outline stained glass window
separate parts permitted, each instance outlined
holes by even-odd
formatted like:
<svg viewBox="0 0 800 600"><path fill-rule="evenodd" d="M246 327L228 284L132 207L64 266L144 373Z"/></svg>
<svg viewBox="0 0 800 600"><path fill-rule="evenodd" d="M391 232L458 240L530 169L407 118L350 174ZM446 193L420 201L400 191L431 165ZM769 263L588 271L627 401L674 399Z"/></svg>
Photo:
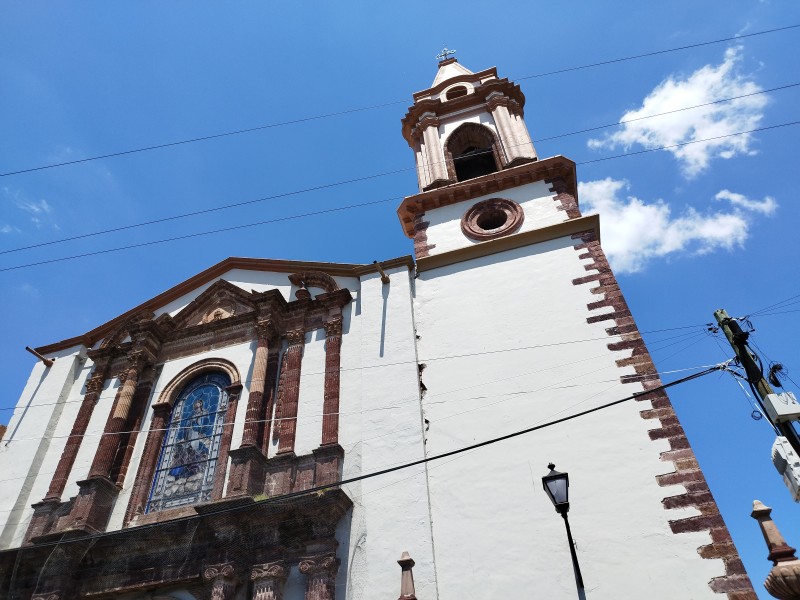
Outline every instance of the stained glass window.
<svg viewBox="0 0 800 600"><path fill-rule="evenodd" d="M229 378L222 373L210 372L195 378L182 390L174 404L145 512L153 512L189 504L193 504L210 500L228 398L226 389L230 384Z"/></svg>

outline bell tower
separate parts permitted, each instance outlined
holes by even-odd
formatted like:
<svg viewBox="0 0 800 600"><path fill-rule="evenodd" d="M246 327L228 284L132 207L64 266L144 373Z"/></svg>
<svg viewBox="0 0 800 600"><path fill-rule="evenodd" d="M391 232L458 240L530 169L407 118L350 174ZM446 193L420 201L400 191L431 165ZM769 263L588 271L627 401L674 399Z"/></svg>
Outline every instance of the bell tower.
<svg viewBox="0 0 800 600"><path fill-rule="evenodd" d="M524 97L518 85L498 76L496 67L474 73L457 62L457 58L446 58L439 62L438 71L430 89L413 94L414 104L403 119L403 136L415 152L420 191L426 191L530 162L535 161L537 156L523 119Z"/></svg>
<svg viewBox="0 0 800 600"><path fill-rule="evenodd" d="M582 219L578 209L575 163L562 156L539 160L523 117L525 98L518 84L498 76L496 66L474 73L443 53L433 84L429 89L413 94L414 101L402 121L403 136L414 151L420 192L403 200L398 213L406 235L414 239L416 259L472 247L508 236L504 244L529 243L530 235L521 239L517 234L537 232L551 236L553 226L579 220L585 229L596 229L596 219Z"/></svg>

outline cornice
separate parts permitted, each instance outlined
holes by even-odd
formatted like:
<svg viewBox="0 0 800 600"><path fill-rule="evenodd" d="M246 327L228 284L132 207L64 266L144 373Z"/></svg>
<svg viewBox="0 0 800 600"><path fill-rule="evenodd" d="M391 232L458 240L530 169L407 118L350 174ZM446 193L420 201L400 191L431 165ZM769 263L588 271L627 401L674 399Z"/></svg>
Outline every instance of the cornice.
<svg viewBox="0 0 800 600"><path fill-rule="evenodd" d="M509 81L506 77L502 79L492 79L476 86L472 93L450 100L435 99L427 97L423 92L419 99L415 93L415 103L408 110L402 121L402 134L412 148L414 144L414 133L418 126L421 119L425 113L431 113L437 117L442 118L449 116L453 113L476 107L485 106L489 96L494 92L500 93L519 109L521 116L525 103L525 97L521 90L519 85ZM451 79L432 90L442 89L460 81L468 81L479 74Z"/></svg>
<svg viewBox="0 0 800 600"><path fill-rule="evenodd" d="M593 231L598 241L600 240L600 231L599 214L572 219L550 226L479 243L471 246L417 259L417 269L420 273L441 267L493 254L584 232Z"/></svg>
<svg viewBox="0 0 800 600"><path fill-rule="evenodd" d="M509 168L465 181L451 184L405 198L397 210L398 216L406 236L410 238L414 238L414 216L429 210L472 199L480 196L499 193L507 189L525 184L559 177L564 179L567 185L567 191L573 195L577 201L577 186L575 164L572 160L562 156L553 157Z"/></svg>
<svg viewBox="0 0 800 600"><path fill-rule="evenodd" d="M233 269L238 269L261 272L274 272L292 274L301 271L320 271L332 276L351 277L358 279L365 275L379 272L377 264L355 264L230 257L197 274L103 324L81 335L35 348L39 352L45 355L56 351L81 345L90 348L99 340L114 332L116 328L142 311L153 311L187 294ZM405 267L410 270L414 267L413 257L407 255L380 262L382 269Z"/></svg>
<svg viewBox="0 0 800 600"><path fill-rule="evenodd" d="M474 83L480 83L482 79L485 79L490 77L497 78L497 67L492 67L475 73L458 75L441 82L435 86L412 94L415 101L422 99L434 94L438 93L454 84L463 82Z"/></svg>

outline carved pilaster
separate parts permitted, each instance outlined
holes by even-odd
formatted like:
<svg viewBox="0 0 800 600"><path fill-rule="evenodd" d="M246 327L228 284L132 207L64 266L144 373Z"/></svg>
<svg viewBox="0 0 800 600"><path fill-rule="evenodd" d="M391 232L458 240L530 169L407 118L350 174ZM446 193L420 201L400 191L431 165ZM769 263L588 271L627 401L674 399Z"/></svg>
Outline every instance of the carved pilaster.
<svg viewBox="0 0 800 600"><path fill-rule="evenodd" d="M127 367L125 373L125 381L119 389L113 405L91 467L88 477L109 477L115 456L117 452L120 440L119 433L124 431L129 415L139 376L145 367L155 357L142 350L136 349L127 356Z"/></svg>
<svg viewBox="0 0 800 600"><path fill-rule="evenodd" d="M324 555L303 558L299 564L299 570L306 578L306 591L305 600L334 600L335 596L336 575L339 565L339 561L334 554L328 554Z"/></svg>
<svg viewBox="0 0 800 600"><path fill-rule="evenodd" d="M212 588L210 596L211 600L232 600L235 594L236 582L236 574L234 565L227 563L226 564L210 565L205 567L202 573L203 581Z"/></svg>
<svg viewBox="0 0 800 600"><path fill-rule="evenodd" d="M145 445L126 514L125 520L126 524L135 516L144 512L146 501L152 481L158 458L164 439L171 409L169 403L155 403L153 409L149 432Z"/></svg>
<svg viewBox="0 0 800 600"><path fill-rule="evenodd" d="M338 444L340 386L340 352L343 320L341 315L325 323L326 340L325 347L326 356L325 361L325 373L322 430L322 445Z"/></svg>
<svg viewBox="0 0 800 600"><path fill-rule="evenodd" d="M284 453L293 452L295 440L297 411L298 407L301 366L305 340L305 332L301 329L295 329L286 334L289 344L286 354L286 368L284 380L282 404L278 453Z"/></svg>
<svg viewBox="0 0 800 600"><path fill-rule="evenodd" d="M252 600L282 600L284 587L288 576L288 569L286 565L283 561L276 561L252 566L250 578L253 583L253 591Z"/></svg>
<svg viewBox="0 0 800 600"><path fill-rule="evenodd" d="M256 323L257 345L254 358L253 368L242 442L242 446L258 446L259 431L263 429L264 416L263 412L263 399L265 388L269 348L277 336L274 324L269 318Z"/></svg>
<svg viewBox="0 0 800 600"><path fill-rule="evenodd" d="M102 392L107 375L110 359L96 363L91 377L85 385L85 394L66 444L63 451L44 501L60 500L68 478L75 461L94 409Z"/></svg>

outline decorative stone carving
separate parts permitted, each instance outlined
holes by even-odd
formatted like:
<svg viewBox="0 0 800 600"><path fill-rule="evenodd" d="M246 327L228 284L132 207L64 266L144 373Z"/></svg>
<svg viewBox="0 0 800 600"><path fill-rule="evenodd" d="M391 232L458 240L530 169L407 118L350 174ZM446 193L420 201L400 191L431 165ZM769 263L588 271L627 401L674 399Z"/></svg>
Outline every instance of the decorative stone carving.
<svg viewBox="0 0 800 600"><path fill-rule="evenodd" d="M233 600L236 585L235 572L235 567L231 563L223 564L206 566L203 570L202 575L204 582L211 582L211 600Z"/></svg>
<svg viewBox="0 0 800 600"><path fill-rule="evenodd" d="M34 594L31 598L31 600L63 600L63 595L61 591L56 591L54 592L49 592L41 594Z"/></svg>
<svg viewBox="0 0 800 600"><path fill-rule="evenodd" d="M253 582L253 600L281 600L283 596L283 590L288 574L288 569L283 561L275 561L258 565L252 567L250 578Z"/></svg>
<svg viewBox="0 0 800 600"><path fill-rule="evenodd" d="M275 561L273 562L265 563L258 565L253 565L250 578L254 581L265 578L286 579L288 576L288 570L285 563L282 561Z"/></svg>
<svg viewBox="0 0 800 600"><path fill-rule="evenodd" d="M333 278L329 275L320 271L304 271L289 275L288 277L291 283L299 288L306 289L309 287L316 287L328 292L334 292L340 288Z"/></svg>
<svg viewBox="0 0 800 600"><path fill-rule="evenodd" d="M332 554L303 558L299 564L299 571L307 577L306 600L333 600L335 597L335 587L336 573L338 569L339 563L338 559Z"/></svg>

